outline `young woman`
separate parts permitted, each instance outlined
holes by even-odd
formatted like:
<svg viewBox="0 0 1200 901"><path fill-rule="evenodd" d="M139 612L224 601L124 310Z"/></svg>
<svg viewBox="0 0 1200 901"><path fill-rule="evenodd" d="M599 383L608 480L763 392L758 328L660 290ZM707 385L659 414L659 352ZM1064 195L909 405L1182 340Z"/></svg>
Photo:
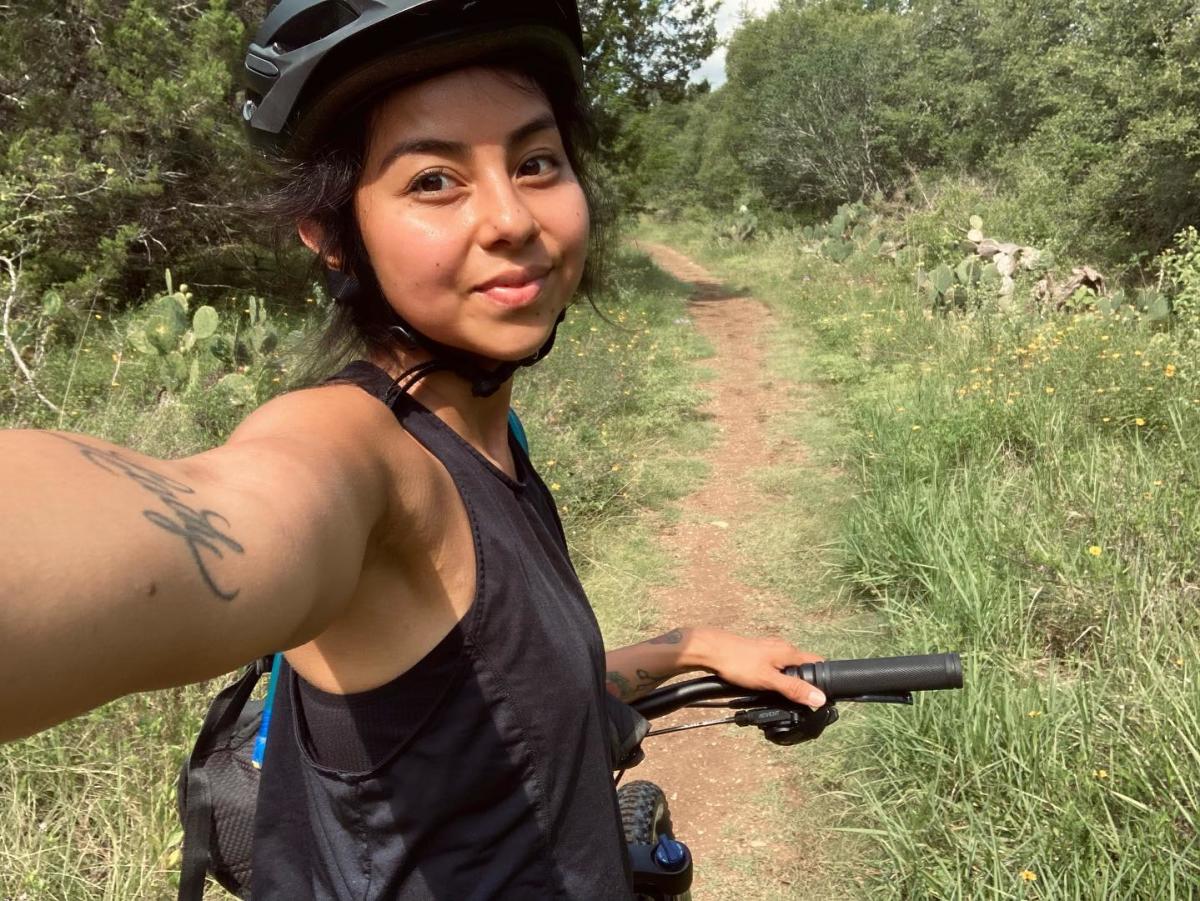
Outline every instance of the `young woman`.
<svg viewBox="0 0 1200 901"><path fill-rule="evenodd" d="M83 435L28 430L0 435L0 508L5 522L6 566L0 572L0 740L26 735L123 694L213 677L278 648L288 649L264 765L255 838L253 898L628 898L627 867L608 760L606 690L628 701L677 673L705 669L749 688L773 688L802 704L821 705L820 691L781 674L782 667L820 659L779 640L749 639L705 628L684 628L608 653L569 560L552 498L509 430L511 375L549 351L557 324L585 276L591 216L582 171L578 16L564 2L331 2L284 0L271 10L247 56L249 98L243 111L253 139L293 165L277 201L330 274L339 307L333 337L350 335L363 357L319 386L278 397L252 413L222 446L183 460L159 460Z"/></svg>

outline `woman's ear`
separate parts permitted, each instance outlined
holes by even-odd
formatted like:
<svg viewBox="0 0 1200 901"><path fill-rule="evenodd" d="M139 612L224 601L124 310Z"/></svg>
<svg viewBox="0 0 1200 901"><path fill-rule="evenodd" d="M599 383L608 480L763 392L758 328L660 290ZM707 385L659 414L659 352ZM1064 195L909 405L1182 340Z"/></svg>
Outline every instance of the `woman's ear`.
<svg viewBox="0 0 1200 901"><path fill-rule="evenodd" d="M304 219L299 222L297 226L298 235L305 246L315 254L322 257L323 264L328 268L336 270L341 268L341 258L334 254L328 254L322 255L322 248L325 238L324 231L316 221L311 219Z"/></svg>

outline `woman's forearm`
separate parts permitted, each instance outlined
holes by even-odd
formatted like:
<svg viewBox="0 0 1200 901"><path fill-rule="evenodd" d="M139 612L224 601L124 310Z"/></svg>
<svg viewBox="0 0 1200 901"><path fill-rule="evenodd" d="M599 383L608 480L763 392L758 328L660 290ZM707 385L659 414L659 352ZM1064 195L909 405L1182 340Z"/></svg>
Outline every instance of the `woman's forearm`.
<svg viewBox="0 0 1200 901"><path fill-rule="evenodd" d="M623 701L633 700L652 690L669 678L691 671L707 669L707 650L704 629L677 628L649 640L606 652L606 686L610 692Z"/></svg>
<svg viewBox="0 0 1200 901"><path fill-rule="evenodd" d="M606 654L607 688L613 695L626 702L639 698L673 676L698 670L715 673L733 684L752 689L765 689L778 692L794 702L818 708L826 702L824 694L804 681L784 674L785 668L824 659L819 656L799 650L783 639L746 637L715 628L677 628L659 636L637 644L610 651Z"/></svg>

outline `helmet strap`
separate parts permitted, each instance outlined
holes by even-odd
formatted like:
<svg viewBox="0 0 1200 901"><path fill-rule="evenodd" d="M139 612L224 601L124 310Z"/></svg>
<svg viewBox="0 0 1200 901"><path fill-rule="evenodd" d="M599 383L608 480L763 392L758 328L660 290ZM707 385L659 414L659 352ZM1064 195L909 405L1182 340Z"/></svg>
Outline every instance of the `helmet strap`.
<svg viewBox="0 0 1200 901"><path fill-rule="evenodd" d="M554 345L558 327L565 318L565 309L558 316L549 336L540 348L532 354L520 360L504 362L490 369L483 367L476 356L460 349L444 344L426 336L397 314L388 329L410 347L420 348L430 353L441 368L449 370L470 383L473 395L477 397L490 397L521 368L534 365L548 355Z"/></svg>
<svg viewBox="0 0 1200 901"><path fill-rule="evenodd" d="M409 347L423 349L431 355L436 366L421 369L420 378L437 369L450 370L470 383L473 395L477 397L490 397L521 368L534 365L548 355L554 345L558 327L565 318L565 308L557 318L549 336L540 348L529 356L517 361L503 362L490 369L483 367L476 355L437 341L423 334L393 310L393 322L386 328ZM356 276L325 266L325 278L328 291L336 302L345 304L354 302L362 287ZM415 385L415 379L408 387Z"/></svg>

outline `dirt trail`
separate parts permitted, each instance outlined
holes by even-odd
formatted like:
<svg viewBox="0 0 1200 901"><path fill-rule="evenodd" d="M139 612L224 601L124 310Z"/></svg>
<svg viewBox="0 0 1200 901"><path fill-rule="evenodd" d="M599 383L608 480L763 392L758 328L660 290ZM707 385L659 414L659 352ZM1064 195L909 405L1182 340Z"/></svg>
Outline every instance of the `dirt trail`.
<svg viewBox="0 0 1200 901"><path fill-rule="evenodd" d="M699 331L712 343L716 354L709 362L716 376L704 386L712 393L705 410L716 422L718 436L706 456L711 471L701 488L681 501L681 520L662 532L662 545L675 557L677 583L654 594L660 625L708 624L752 635L778 635L783 624L797 616L793 602L747 586L736 575L739 563L735 541L740 529L770 504L749 478L755 469L774 463L803 461L804 447L787 447L785 461L768 439L766 424L787 402L786 393L773 387L764 361L772 317L767 307L751 297L737 296L689 258L667 246L638 242L660 267L695 288L688 311ZM817 867L812 848L800 849L793 823L783 822L772 796L792 808L805 802L793 763L782 768L757 730L718 726L648 739L646 761L625 778L653 780L664 787L681 837L693 849L697 862L695 897L700 901L722 898L800 897L801 886L792 884L799 872ZM682 711L663 723L690 722L720 715L720 711Z"/></svg>

